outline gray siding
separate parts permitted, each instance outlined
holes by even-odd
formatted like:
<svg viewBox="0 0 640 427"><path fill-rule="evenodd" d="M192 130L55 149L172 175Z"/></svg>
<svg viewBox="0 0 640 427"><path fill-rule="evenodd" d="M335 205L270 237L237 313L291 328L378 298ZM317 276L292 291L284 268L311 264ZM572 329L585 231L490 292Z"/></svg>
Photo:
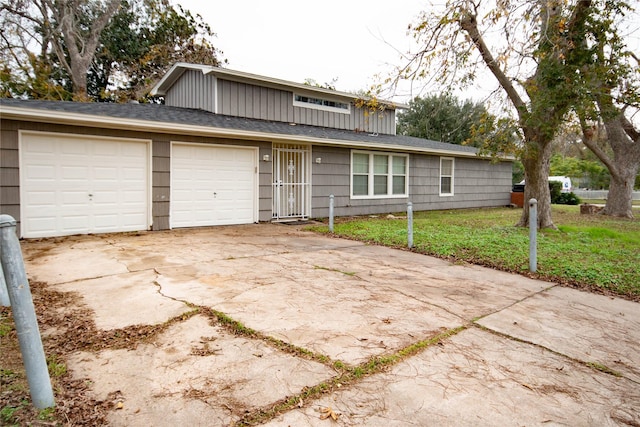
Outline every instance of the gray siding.
<svg viewBox="0 0 640 427"><path fill-rule="evenodd" d="M217 95L218 101L219 114L241 117L251 118L274 121L289 122L294 122L293 103L293 94L290 92L248 84L218 79L218 91Z"/></svg>
<svg viewBox="0 0 640 427"><path fill-rule="evenodd" d="M341 148L313 147L313 158L322 157L322 164L313 164L313 182L312 217L328 217L328 196L334 193L335 216L378 214L406 211L407 202L411 201L415 210L430 210L506 206L510 203L511 180L512 163L508 162L493 164L490 161L470 158L456 158L454 176L454 196L439 196L439 156L416 154L410 154L409 185L409 198L368 199L350 199L350 150Z"/></svg>
<svg viewBox="0 0 640 427"><path fill-rule="evenodd" d="M350 114L326 111L313 108L306 108L293 105L293 92L219 79L217 97L219 114L273 121L302 124L315 126L384 134L395 134L395 111L389 110L379 113L365 114L365 110L356 108L352 102ZM308 96L319 96L309 92Z"/></svg>
<svg viewBox="0 0 640 427"><path fill-rule="evenodd" d="M170 141L155 138L152 142L152 215L153 219L152 226L152 230L161 230L169 228L170 197Z"/></svg>
<svg viewBox="0 0 640 427"><path fill-rule="evenodd" d="M165 96L165 104L178 107L200 109L215 113L215 77L210 75L204 75L202 72L194 70L187 70L170 89Z"/></svg>
<svg viewBox="0 0 640 427"><path fill-rule="evenodd" d="M19 169L18 136L17 126L13 122L2 120L0 124L0 213L10 215L19 223L20 219Z"/></svg>

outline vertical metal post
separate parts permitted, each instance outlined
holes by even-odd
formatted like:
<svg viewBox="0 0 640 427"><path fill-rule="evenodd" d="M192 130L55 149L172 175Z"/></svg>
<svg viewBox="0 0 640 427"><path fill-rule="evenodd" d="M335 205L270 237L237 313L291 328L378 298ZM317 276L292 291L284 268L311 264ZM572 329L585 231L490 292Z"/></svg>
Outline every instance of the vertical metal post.
<svg viewBox="0 0 640 427"><path fill-rule="evenodd" d="M529 200L529 234L530 238L529 251L529 268L531 272L536 272L537 268L537 231L538 227L537 222L537 200L533 198Z"/></svg>
<svg viewBox="0 0 640 427"><path fill-rule="evenodd" d="M412 202L408 202L407 205L407 210L408 232L408 247L410 250L413 246L413 209Z"/></svg>
<svg viewBox="0 0 640 427"><path fill-rule="evenodd" d="M10 302L8 293L6 283L4 276L4 272L2 268L2 264L0 262L0 305L5 307L9 307L10 306Z"/></svg>
<svg viewBox="0 0 640 427"><path fill-rule="evenodd" d="M329 232L332 233L334 232L334 196L332 193L329 197Z"/></svg>
<svg viewBox="0 0 640 427"><path fill-rule="evenodd" d="M17 333L33 404L38 409L53 407L55 403L43 348L30 289L27 279L19 241L16 232L16 221L10 215L0 215L0 263L3 268Z"/></svg>

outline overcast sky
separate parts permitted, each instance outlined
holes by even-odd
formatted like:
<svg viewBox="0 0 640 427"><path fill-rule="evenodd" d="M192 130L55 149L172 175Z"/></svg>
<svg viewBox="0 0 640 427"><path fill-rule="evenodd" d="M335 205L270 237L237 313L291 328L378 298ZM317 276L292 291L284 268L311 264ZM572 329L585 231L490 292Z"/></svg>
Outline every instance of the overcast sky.
<svg viewBox="0 0 640 427"><path fill-rule="evenodd" d="M406 33L408 25L416 22L419 13L431 4L440 4L444 2L429 0L325 0L313 2L293 0L171 0L196 14L200 14L217 35L216 46L223 51L230 69L302 83L307 79L313 79L321 84L329 83L336 78L335 86L337 90L349 92L370 89L376 74L388 75L393 67L404 63L400 54L415 49L412 37ZM482 101L497 85L492 76L478 79L474 87L461 92L453 91L461 98ZM430 94L406 83L392 100L407 103L413 96ZM630 17L632 24L627 32L633 46L640 46L640 32L636 13ZM630 0L636 8L640 5L640 0Z"/></svg>
<svg viewBox="0 0 640 427"><path fill-rule="evenodd" d="M388 73L392 64L401 64L400 52L407 53L413 40L407 33L408 24L414 21L427 2L416 0L403 0L399 2L376 0L323 0L315 3L297 0L230 0L226 1L210 0L173 0L195 14L200 14L217 34L216 46L224 52L224 57L229 61L227 68L301 83L311 78L321 84L328 83L337 77L336 89L342 91L354 91L370 88L376 73ZM396 101L403 102L409 100L406 96Z"/></svg>

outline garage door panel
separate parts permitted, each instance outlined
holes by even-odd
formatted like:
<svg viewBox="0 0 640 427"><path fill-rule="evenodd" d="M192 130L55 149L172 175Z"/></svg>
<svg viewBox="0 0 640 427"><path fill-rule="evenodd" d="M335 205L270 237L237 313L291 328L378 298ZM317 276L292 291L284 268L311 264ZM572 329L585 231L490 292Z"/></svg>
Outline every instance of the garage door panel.
<svg viewBox="0 0 640 427"><path fill-rule="evenodd" d="M28 179L35 180L40 180L49 182L50 180L55 179L55 167L50 165L38 164L33 164L25 167L21 169L21 172L24 172Z"/></svg>
<svg viewBox="0 0 640 427"><path fill-rule="evenodd" d="M54 210L58 200L62 206L59 206L58 210L63 210L68 209L74 207L83 206L87 204L88 197L87 196L87 192L83 190L84 191L60 191L55 195L58 195L53 202L52 207Z"/></svg>
<svg viewBox="0 0 640 427"><path fill-rule="evenodd" d="M144 141L109 139L50 134L22 134L21 146L22 165L21 169L22 209L22 231L24 237L44 237L83 233L142 230L148 229L149 211L148 143ZM129 217L124 218L122 214L128 212Z"/></svg>
<svg viewBox="0 0 640 427"><path fill-rule="evenodd" d="M255 221L256 187L255 179L256 153L254 149L213 146L194 146L174 144L172 148L171 175L171 227L182 227L250 223Z"/></svg>
<svg viewBox="0 0 640 427"><path fill-rule="evenodd" d="M90 227L89 219L87 215L72 215L67 213L63 216L57 217L58 222L62 223L62 231L71 234L75 234L82 233L86 229Z"/></svg>

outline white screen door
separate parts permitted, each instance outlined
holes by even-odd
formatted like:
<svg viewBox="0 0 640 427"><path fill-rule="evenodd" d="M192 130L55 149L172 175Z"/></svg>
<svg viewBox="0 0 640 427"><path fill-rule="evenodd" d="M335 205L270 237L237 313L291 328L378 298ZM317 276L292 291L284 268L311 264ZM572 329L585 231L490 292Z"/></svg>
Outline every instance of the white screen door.
<svg viewBox="0 0 640 427"><path fill-rule="evenodd" d="M275 220L294 218L307 219L309 215L311 194L310 177L311 173L310 160L311 151L310 146L304 145L274 144L273 149L273 216Z"/></svg>

